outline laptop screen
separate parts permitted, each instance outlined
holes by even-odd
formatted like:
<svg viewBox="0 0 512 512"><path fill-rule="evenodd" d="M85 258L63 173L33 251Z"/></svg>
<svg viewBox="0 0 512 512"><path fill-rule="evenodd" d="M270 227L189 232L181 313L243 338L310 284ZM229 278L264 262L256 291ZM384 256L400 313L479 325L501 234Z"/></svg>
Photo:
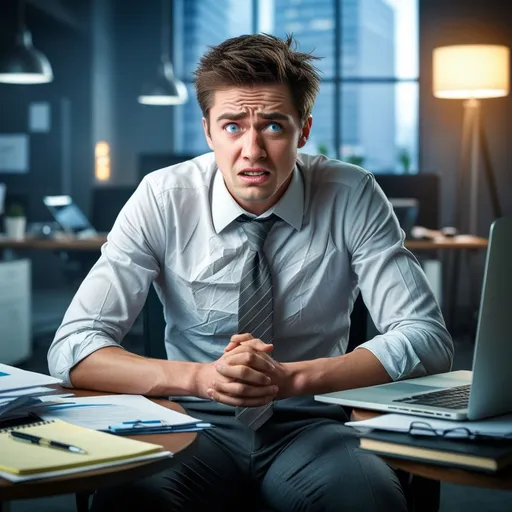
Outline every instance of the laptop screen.
<svg viewBox="0 0 512 512"><path fill-rule="evenodd" d="M52 214L55 220L65 232L80 236L94 235L96 232L87 218L80 209L73 201L71 197L66 195L60 196L47 196L42 199L44 203Z"/></svg>

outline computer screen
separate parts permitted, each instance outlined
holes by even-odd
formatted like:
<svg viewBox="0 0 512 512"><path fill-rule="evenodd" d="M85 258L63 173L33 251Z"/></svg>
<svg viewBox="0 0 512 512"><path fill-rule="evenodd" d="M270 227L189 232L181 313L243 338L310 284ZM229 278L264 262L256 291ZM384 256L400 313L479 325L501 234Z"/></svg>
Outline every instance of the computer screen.
<svg viewBox="0 0 512 512"><path fill-rule="evenodd" d="M77 205L73 201L71 197L66 195L60 196L45 196L42 200L52 214L55 220L65 232L79 236L84 236L96 234L96 230L92 226L87 218Z"/></svg>

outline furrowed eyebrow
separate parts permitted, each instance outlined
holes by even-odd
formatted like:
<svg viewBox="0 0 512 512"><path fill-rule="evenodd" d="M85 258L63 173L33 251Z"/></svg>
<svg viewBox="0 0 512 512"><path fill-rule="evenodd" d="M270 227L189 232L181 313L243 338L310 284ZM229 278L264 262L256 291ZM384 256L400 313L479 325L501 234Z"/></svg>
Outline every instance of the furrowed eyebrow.
<svg viewBox="0 0 512 512"><path fill-rule="evenodd" d="M270 120L280 120L287 121L289 120L289 116L278 112L273 112L269 113L258 113L257 115L263 119Z"/></svg>
<svg viewBox="0 0 512 512"><path fill-rule="evenodd" d="M228 120L237 121L245 118L249 115L248 114L244 112L236 113L231 113L227 112L227 113L222 114L215 120L218 122L222 120Z"/></svg>
<svg viewBox="0 0 512 512"><path fill-rule="evenodd" d="M217 117L216 121L218 122L224 120L238 121L247 118L248 116L247 112L232 113L226 112ZM263 113L261 112L256 114L258 117L266 120L276 120L289 121L289 116L278 112Z"/></svg>

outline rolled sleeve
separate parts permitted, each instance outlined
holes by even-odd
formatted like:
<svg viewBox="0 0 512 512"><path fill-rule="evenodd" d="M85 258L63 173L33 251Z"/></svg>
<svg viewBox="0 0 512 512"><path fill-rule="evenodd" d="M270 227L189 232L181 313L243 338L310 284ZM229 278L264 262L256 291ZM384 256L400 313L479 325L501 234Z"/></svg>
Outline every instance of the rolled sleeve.
<svg viewBox="0 0 512 512"><path fill-rule="evenodd" d="M409 377L450 371L453 358L453 342L445 326L441 311L421 266L412 253L404 247L405 236L399 225L391 205L370 173L363 178L354 196L352 207L356 213L346 231L351 233L350 246L353 268L358 278L359 289L376 327L380 334L358 347L370 350L379 360L393 380Z"/></svg>
<svg viewBox="0 0 512 512"><path fill-rule="evenodd" d="M99 349L110 346L120 347L124 337L131 327L144 305L150 285L157 276L164 246L165 234L161 206L148 180L144 180L122 209L106 242L102 247L100 257L80 286L65 314L48 352L48 363L50 374L61 379L66 386L71 386L69 375L71 369L83 359Z"/></svg>

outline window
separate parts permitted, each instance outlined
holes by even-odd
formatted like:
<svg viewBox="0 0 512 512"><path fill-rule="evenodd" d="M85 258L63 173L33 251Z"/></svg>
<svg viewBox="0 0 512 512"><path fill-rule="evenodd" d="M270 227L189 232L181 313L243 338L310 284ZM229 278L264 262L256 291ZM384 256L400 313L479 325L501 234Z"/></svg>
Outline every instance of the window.
<svg viewBox="0 0 512 512"><path fill-rule="evenodd" d="M418 153L418 0L214 0L175 0L175 67L179 76L189 85L190 101L176 109L176 150L185 153L200 153L209 151L202 129L201 114L193 90L193 73L202 54L208 46L217 44L227 38L246 33L257 32L271 33L281 37L293 32L302 51L311 51L323 60L316 62L322 77L321 89L313 111L313 127L310 139L302 151L313 153L325 153L329 156L359 163L373 172L403 172L399 155L408 154L413 172L417 171Z"/></svg>

